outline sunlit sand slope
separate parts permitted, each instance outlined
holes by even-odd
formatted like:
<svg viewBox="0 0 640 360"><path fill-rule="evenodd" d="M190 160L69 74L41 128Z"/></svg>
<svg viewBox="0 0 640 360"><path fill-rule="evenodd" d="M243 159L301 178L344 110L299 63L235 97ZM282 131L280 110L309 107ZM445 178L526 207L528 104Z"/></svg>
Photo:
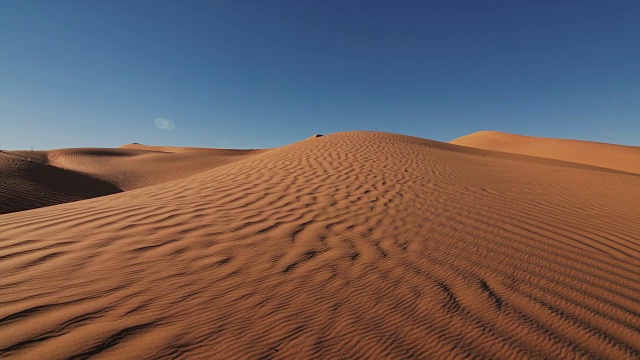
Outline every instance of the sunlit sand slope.
<svg viewBox="0 0 640 360"><path fill-rule="evenodd" d="M78 171L109 182L126 191L187 177L197 173L244 159L267 150L239 150L192 148L182 148L147 146L136 144L132 144L115 149L64 149L48 151L48 162L62 168Z"/></svg>
<svg viewBox="0 0 640 360"><path fill-rule="evenodd" d="M48 165L40 160L38 154L28 155L23 156L2 151L0 155L0 214L14 212L86 199L121 192L119 188L112 184L77 172L62 169Z"/></svg>
<svg viewBox="0 0 640 360"><path fill-rule="evenodd" d="M81 148L44 151L1 151L0 156L0 213L8 213L91 198L144 187L187 177L208 170L250 157L269 150L244 150L162 147L131 144L116 149L104 148Z"/></svg>
<svg viewBox="0 0 640 360"><path fill-rule="evenodd" d="M626 146L593 142L573 140L535 137L510 134L492 131L481 131L455 139L450 143L484 149L563 160L640 174L640 146Z"/></svg>
<svg viewBox="0 0 640 360"><path fill-rule="evenodd" d="M309 139L175 181L94 199L0 216L0 356L19 359L107 358L298 359L409 358L589 358L632 359L640 357L640 176L559 161L487 151L399 135L369 132L347 132Z"/></svg>

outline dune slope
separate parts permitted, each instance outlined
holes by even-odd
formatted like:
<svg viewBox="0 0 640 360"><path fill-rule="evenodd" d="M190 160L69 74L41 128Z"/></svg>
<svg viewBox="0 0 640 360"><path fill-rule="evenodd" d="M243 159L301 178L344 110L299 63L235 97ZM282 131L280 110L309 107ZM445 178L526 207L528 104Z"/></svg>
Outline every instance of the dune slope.
<svg viewBox="0 0 640 360"><path fill-rule="evenodd" d="M631 359L640 357L640 176L577 166L559 161L487 151L405 136L371 132L347 132L312 138L181 179L105 197L0 216L0 355L10 358L252 358L444 358L449 356L485 358L590 358Z"/></svg>
<svg viewBox="0 0 640 360"><path fill-rule="evenodd" d="M47 151L1 151L0 156L0 213L8 213L97 197L140 188L187 177L208 170L250 157L269 150L242 150L148 146L139 144L129 144L117 149L105 148L88 148L62 149Z"/></svg>
<svg viewBox="0 0 640 360"><path fill-rule="evenodd" d="M573 162L640 174L640 146L626 146L602 143L564 139L546 138L518 135L492 131L480 131L453 140L449 143L482 149L499 151L518 154L542 157Z"/></svg>
<svg viewBox="0 0 640 360"><path fill-rule="evenodd" d="M269 150L240 150L193 148L184 148L149 146L137 144L131 144L115 149L62 149L49 151L47 155L49 163L58 167L84 173L111 183L126 191L153 185L182 178L220 166L244 159Z"/></svg>
<svg viewBox="0 0 640 360"><path fill-rule="evenodd" d="M118 187L110 183L76 172L62 169L42 163L36 154L32 157L26 156L21 156L5 152L0 152L0 214L8 213L64 203L122 192Z"/></svg>

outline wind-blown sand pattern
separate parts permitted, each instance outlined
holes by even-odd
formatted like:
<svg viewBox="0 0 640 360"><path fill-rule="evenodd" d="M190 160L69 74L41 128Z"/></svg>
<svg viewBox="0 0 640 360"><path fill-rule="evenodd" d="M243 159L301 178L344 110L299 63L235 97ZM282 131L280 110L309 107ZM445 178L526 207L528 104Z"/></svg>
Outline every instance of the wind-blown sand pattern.
<svg viewBox="0 0 640 360"><path fill-rule="evenodd" d="M0 153L0 202L0 213L7 213L91 198L144 187L185 177L237 161L269 150L240 150L162 147L130 144L117 149L94 148L66 149L47 151L4 151Z"/></svg>
<svg viewBox="0 0 640 360"><path fill-rule="evenodd" d="M610 159L614 165L570 162L571 155L555 154L560 160L479 149L406 136L373 132L346 132L308 139L288 146L257 153L217 167L202 166L188 176L177 166L175 181L145 181L145 172L119 158L93 164L88 157L67 155L56 162L132 191L0 216L0 356L19 359L108 358L124 359L163 358L334 359L379 358L589 358L632 359L640 357L640 178L621 161ZM599 144L594 156L606 148L617 154L615 145ZM129 147L114 152L154 151ZM640 156L637 146L623 150ZM190 166L201 166L195 153ZM576 143L564 142L565 149Z"/></svg>
<svg viewBox="0 0 640 360"><path fill-rule="evenodd" d="M0 214L31 209L112 194L122 192L119 188L111 183L99 180L82 173L67 170L49 165L42 159L41 152L34 154L30 152L12 152L0 151Z"/></svg>

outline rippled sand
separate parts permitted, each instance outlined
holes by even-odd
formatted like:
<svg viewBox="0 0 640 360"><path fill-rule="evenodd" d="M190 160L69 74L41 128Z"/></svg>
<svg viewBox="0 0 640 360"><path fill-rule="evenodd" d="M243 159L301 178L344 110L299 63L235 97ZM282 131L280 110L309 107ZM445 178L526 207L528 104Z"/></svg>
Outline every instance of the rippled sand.
<svg viewBox="0 0 640 360"><path fill-rule="evenodd" d="M131 145L116 149L66 149L43 152L0 152L2 213L0 231L0 357L28 359L105 358L124 359L169 358L326 359L383 358L590 358L631 359L640 357L640 147L536 138L497 133L476 133L448 143L379 132L349 132L315 137L277 149L240 151Z"/></svg>

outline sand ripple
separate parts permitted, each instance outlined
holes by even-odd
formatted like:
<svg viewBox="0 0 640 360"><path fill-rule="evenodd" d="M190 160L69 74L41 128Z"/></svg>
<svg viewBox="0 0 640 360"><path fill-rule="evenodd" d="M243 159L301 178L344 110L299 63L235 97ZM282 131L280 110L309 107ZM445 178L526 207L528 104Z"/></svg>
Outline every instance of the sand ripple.
<svg viewBox="0 0 640 360"><path fill-rule="evenodd" d="M363 358L592 358L631 359L640 357L640 176L557 160L495 152L405 136L371 132L346 132L319 137L257 154L183 178L103 197L0 216L0 356L21 359L108 358L245 358L249 359L316 358L344 359Z"/></svg>

